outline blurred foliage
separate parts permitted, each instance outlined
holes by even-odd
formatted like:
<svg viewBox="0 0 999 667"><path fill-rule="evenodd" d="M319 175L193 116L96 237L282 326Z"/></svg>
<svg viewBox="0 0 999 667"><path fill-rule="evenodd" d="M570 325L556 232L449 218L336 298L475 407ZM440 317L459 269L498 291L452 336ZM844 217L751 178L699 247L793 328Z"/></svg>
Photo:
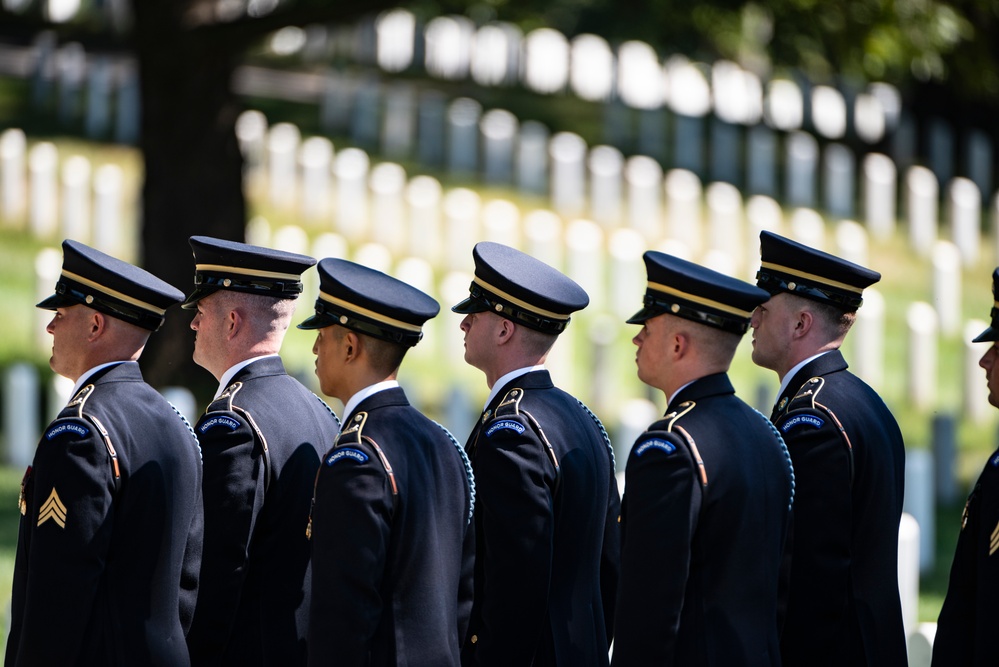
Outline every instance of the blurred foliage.
<svg viewBox="0 0 999 667"><path fill-rule="evenodd" d="M886 81L906 88L923 83L945 83L964 99L999 101L999 42L994 38L999 28L999 0L845 0L837 3L814 0L770 0L764 3L727 0L638 0L627 3L604 0L489 0L471 5L462 0L418 0L408 5L425 18L446 12L464 14L477 21L495 19L516 21L524 30L547 25L571 35L594 32L614 42L641 40L652 44L664 54L678 53L709 60L719 57L732 59L762 75L777 71L799 71L815 82L830 82L841 78Z"/></svg>

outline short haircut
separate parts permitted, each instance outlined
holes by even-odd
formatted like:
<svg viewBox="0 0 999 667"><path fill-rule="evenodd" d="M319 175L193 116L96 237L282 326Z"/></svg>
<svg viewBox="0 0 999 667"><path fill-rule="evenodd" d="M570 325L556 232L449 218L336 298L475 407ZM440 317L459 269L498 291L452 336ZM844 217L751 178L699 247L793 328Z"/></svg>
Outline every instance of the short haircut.
<svg viewBox="0 0 999 667"><path fill-rule="evenodd" d="M804 298L796 295L791 295L799 301L798 306L813 313L826 335L831 340L840 339L846 335L856 320L856 311L846 311L835 305Z"/></svg>
<svg viewBox="0 0 999 667"><path fill-rule="evenodd" d="M531 329L521 324L516 323L521 333L521 339L525 351L531 355L540 357L547 354L553 346L557 338L557 334L546 333Z"/></svg>
<svg viewBox="0 0 999 667"><path fill-rule="evenodd" d="M213 306L221 310L229 310L240 309L247 314L250 328L259 336L275 334L282 334L288 329L296 307L296 300L229 290L220 290Z"/></svg>
<svg viewBox="0 0 999 667"><path fill-rule="evenodd" d="M358 336L365 350L371 368L386 377L396 372L399 368L409 348L405 345L383 340L343 326L337 325L332 327L332 333L338 343L350 332Z"/></svg>
<svg viewBox="0 0 999 667"><path fill-rule="evenodd" d="M731 363L743 335L723 330L715 327L674 316L674 324L672 330L686 333L695 343L700 354L704 361L712 365L728 367Z"/></svg>

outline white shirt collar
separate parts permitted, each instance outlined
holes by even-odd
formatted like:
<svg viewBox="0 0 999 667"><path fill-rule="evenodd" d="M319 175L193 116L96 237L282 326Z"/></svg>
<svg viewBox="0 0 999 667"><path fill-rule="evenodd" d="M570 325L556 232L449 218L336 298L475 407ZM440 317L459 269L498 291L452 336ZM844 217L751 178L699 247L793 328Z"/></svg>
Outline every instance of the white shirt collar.
<svg viewBox="0 0 999 667"><path fill-rule="evenodd" d="M399 387L398 381L394 380L386 380L369 386L359 391L352 396L345 405L343 415L345 422L362 401L371 396L382 391L394 388Z"/></svg>
<svg viewBox="0 0 999 667"><path fill-rule="evenodd" d="M543 364L534 366L520 368L509 372L499 378L494 384L485 403L483 410L487 409L500 390L510 382L516 378L531 372L546 370Z"/></svg>
<svg viewBox="0 0 999 667"><path fill-rule="evenodd" d="M221 377L219 387L216 392L213 401L219 398L231 382L232 378L241 370L250 364L261 359L279 356L275 354L269 354L250 358L239 362L228 369Z"/></svg>
<svg viewBox="0 0 999 667"><path fill-rule="evenodd" d="M803 360L797 364L783 377L776 397L774 403L783 395L789 383L800 370L811 361L834 350L826 350Z"/></svg>
<svg viewBox="0 0 999 667"><path fill-rule="evenodd" d="M71 398L76 396L76 395L86 384L88 379L97 372L108 367L124 363L138 363L133 361L114 361L98 365L88 370L79 377L74 386L70 395Z"/></svg>

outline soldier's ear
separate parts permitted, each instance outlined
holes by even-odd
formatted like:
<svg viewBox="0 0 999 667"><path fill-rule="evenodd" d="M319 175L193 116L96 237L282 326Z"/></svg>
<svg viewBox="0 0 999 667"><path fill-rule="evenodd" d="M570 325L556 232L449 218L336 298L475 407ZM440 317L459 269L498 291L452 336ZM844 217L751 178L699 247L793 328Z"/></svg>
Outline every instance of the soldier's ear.
<svg viewBox="0 0 999 667"><path fill-rule="evenodd" d="M99 311L93 310L89 320L89 328L88 341L94 341L104 333L108 326L107 316Z"/></svg>

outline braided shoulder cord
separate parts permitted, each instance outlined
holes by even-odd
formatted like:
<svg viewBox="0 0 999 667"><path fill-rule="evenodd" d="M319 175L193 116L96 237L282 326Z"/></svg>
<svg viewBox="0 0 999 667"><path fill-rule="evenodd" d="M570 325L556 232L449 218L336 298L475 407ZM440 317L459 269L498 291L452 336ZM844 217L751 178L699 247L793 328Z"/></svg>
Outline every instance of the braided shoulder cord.
<svg viewBox="0 0 999 667"><path fill-rule="evenodd" d="M199 454L199 459L202 458L202 453L199 440L196 433L186 417L171 403L168 400L167 402L185 426L193 438Z"/></svg>
<svg viewBox="0 0 999 667"><path fill-rule="evenodd" d="M468 518L468 523L470 524L474 515L474 509L476 497L476 490L474 476L470 461L464 449L444 426L437 422L433 422L446 434L459 453L463 462L465 468L467 481L469 485L470 499Z"/></svg>
<svg viewBox="0 0 999 667"><path fill-rule="evenodd" d="M584 404L576 398L579 405L592 419L598 427L604 440L609 452L611 465L612 470L616 471L616 462L613 448L608 434L600 419Z"/></svg>
<svg viewBox="0 0 999 667"><path fill-rule="evenodd" d="M313 393L313 395L323 406L330 414L333 418L335 422L338 431L342 428L342 424L340 420L337 416L329 406L322 398L317 395Z"/></svg>
<svg viewBox="0 0 999 667"><path fill-rule="evenodd" d="M790 489L790 496L788 509L792 509L795 490L795 479L792 461L789 452L783 439L779 432L771 421L767 417L757 410L753 409L766 423L777 439L787 460L791 480Z"/></svg>

